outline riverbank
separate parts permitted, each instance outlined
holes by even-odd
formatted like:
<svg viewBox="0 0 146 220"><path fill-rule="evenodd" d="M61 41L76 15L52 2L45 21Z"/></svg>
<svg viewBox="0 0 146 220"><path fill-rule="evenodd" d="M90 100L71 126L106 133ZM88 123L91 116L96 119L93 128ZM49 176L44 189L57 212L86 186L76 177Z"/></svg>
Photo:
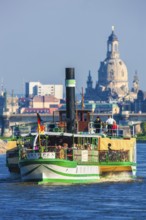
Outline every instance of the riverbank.
<svg viewBox="0 0 146 220"><path fill-rule="evenodd" d="M136 140L137 138L137 143L146 143L146 135L142 133L141 134L137 134Z"/></svg>
<svg viewBox="0 0 146 220"><path fill-rule="evenodd" d="M5 139L5 140L0 139L0 154L5 154L7 150L12 149L16 147L16 140L11 140L7 139L9 140Z"/></svg>
<svg viewBox="0 0 146 220"><path fill-rule="evenodd" d="M2 154L6 153L7 147L7 141L4 140L0 140L0 154Z"/></svg>
<svg viewBox="0 0 146 220"><path fill-rule="evenodd" d="M146 143L146 140L138 140L135 142L140 143Z"/></svg>

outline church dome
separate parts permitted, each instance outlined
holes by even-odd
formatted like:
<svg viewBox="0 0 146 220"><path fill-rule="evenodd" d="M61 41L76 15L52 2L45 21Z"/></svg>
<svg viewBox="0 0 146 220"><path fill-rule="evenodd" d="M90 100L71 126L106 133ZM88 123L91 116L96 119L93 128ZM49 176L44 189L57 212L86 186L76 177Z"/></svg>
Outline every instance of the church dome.
<svg viewBox="0 0 146 220"><path fill-rule="evenodd" d="M114 32L114 28L112 28L112 32L108 39L107 44L107 55L106 59L102 62L101 61L100 67L98 73L98 79L99 85L101 85L108 89L110 89L113 94L118 94L118 96L125 96L125 95L128 91L128 73L127 68L125 64L121 58L120 60L120 56L118 48L119 44L118 39Z"/></svg>
<svg viewBox="0 0 146 220"><path fill-rule="evenodd" d="M120 58L115 58L117 59L105 59L105 61L101 63L99 70L99 84L100 84L107 87L108 88L110 88L112 92L118 93L119 96L122 95L126 94L128 91L128 73L127 68L125 64Z"/></svg>
<svg viewBox="0 0 146 220"><path fill-rule="evenodd" d="M107 75L107 81L127 81L128 79L128 73L127 68L124 62L120 59L108 59L104 61L104 71L106 71Z"/></svg>
<svg viewBox="0 0 146 220"><path fill-rule="evenodd" d="M89 100L102 101L118 100L119 101L127 100L134 101L137 97L137 92L139 98L143 99L143 95L140 91L138 94L139 88L139 81L137 75L138 74L135 74L133 82L133 87L130 93L128 83L128 71L126 65L122 59L120 58L119 47L119 43L117 35L115 33L114 26L112 26L112 31L107 39L107 51L105 59L103 59L100 63L100 65L98 71L98 80L97 78L95 89L92 87L93 82L89 71L89 74L87 82L87 86L86 90L85 99Z"/></svg>

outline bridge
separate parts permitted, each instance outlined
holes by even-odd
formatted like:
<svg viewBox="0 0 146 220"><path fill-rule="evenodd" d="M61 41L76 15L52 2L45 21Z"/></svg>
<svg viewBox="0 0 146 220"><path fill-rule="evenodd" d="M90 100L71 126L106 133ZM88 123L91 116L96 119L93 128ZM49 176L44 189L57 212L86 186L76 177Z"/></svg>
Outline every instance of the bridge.
<svg viewBox="0 0 146 220"><path fill-rule="evenodd" d="M5 113L4 111L3 115L0 116L0 120L1 132L2 134L6 132L8 132L9 129L17 125L32 125L37 124L37 118L36 113L34 114L13 114ZM123 114L114 114L113 116L115 120L116 120L118 124L125 121L130 123L131 121L131 125L139 124L140 125L141 123L146 121L146 113L130 113L126 111L124 112L121 113ZM56 111L53 115L51 114L40 114L43 121L47 123L57 121L59 120L59 116ZM106 121L108 117L109 114L107 113L100 113L96 114L94 113L90 113L90 118L93 122L94 121L97 115L101 117L102 121Z"/></svg>
<svg viewBox="0 0 146 220"><path fill-rule="evenodd" d="M2 136L10 136L9 133L11 133L13 129L13 127L22 125L25 126L29 126L33 127L36 123L37 126L37 117L36 113L34 114L11 114L8 112L3 112L3 115L0 115L0 132ZM44 123L50 122L57 121L59 117L58 117L57 113L56 116L54 113L53 115L49 114L42 114L41 117Z"/></svg>
<svg viewBox="0 0 146 220"><path fill-rule="evenodd" d="M114 114L113 117L117 122L119 122L123 120L134 122L146 122L146 113L129 113L128 111L124 111L120 114ZM97 115L101 117L104 121L106 121L108 116L110 113L102 113L94 114L93 112L93 117L97 116Z"/></svg>
<svg viewBox="0 0 146 220"><path fill-rule="evenodd" d="M32 124L37 123L37 118L36 114L12 114L8 116L9 120L9 124L10 128L12 126L23 124ZM115 114L113 115L114 119L118 122L121 120L127 120L133 122L145 122L146 120L146 113L131 113L125 112L121 114ZM43 121L45 122L49 122L59 120L58 114L53 114L55 115L49 114L40 114ZM99 113L97 114L91 113L90 116L94 121L97 115L101 117L103 121L106 121L108 117L109 114L107 113ZM1 119L2 117L2 116L0 117Z"/></svg>
<svg viewBox="0 0 146 220"><path fill-rule="evenodd" d="M9 120L9 124L10 128L12 126L24 124L26 125L29 124L33 124L37 123L37 118L36 114L12 114L11 116L10 114ZM52 122L56 119L57 119L57 116L56 116L49 114L43 114L42 113L41 118L44 122L49 122L53 121Z"/></svg>

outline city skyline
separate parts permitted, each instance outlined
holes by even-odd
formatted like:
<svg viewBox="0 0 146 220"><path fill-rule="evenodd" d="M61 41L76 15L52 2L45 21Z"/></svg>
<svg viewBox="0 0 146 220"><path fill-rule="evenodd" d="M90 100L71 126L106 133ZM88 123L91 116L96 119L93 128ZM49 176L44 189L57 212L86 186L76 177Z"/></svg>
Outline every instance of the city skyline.
<svg viewBox="0 0 146 220"><path fill-rule="evenodd" d="M33 0L21 2L17 0L9 1L4 1L0 0L0 25L1 29L0 40L0 84L10 92L14 89L14 93L24 93L24 83L30 81L39 81L44 84L64 84L65 78L65 67L75 67L76 88L76 92L80 94L82 86L85 90L88 73L90 69L94 85L98 79L98 71L100 64L106 57L108 36L111 34L111 29L114 24L116 36L118 35L120 56L127 65L129 80L129 90L132 86L132 82L135 71L137 70L140 84L140 89L145 90L145 82L146 78L145 71L145 62L144 57L146 49L146 45L145 41L146 37L145 23L146 17L145 10L146 4L144 0L139 1L113 0L109 2L105 0L76 0L72 1L64 0L61 1L57 0Z"/></svg>

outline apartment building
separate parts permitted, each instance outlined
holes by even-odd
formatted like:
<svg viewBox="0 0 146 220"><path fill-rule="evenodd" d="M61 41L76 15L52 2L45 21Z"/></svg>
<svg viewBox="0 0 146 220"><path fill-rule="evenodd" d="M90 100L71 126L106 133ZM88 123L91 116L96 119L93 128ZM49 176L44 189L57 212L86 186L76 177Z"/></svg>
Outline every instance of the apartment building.
<svg viewBox="0 0 146 220"><path fill-rule="evenodd" d="M25 96L27 97L40 96L44 96L48 95L53 96L58 99L63 99L63 85L46 84L44 85L39 82L26 82L25 85Z"/></svg>

